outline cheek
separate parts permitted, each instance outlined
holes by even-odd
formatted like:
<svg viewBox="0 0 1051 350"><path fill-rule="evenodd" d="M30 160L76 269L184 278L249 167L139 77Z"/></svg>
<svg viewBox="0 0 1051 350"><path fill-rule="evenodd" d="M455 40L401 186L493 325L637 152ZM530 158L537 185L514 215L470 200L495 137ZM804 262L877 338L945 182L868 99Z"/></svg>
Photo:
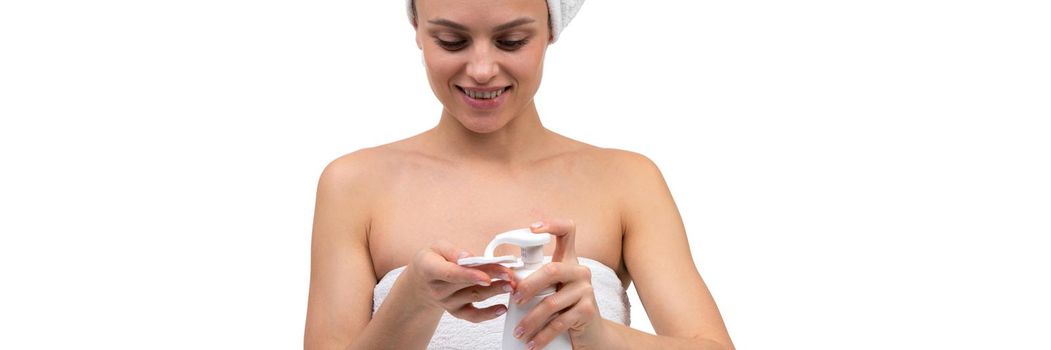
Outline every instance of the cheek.
<svg viewBox="0 0 1051 350"><path fill-rule="evenodd" d="M526 55L524 51L522 55L518 56L508 62L507 69L511 75L515 77L521 84L531 86L534 90L539 83L542 74L543 66L543 54L530 52Z"/></svg>
<svg viewBox="0 0 1051 350"><path fill-rule="evenodd" d="M437 86L446 86L456 73L457 69L457 62L453 59L447 57L443 57L439 54L425 56L424 63L426 69L432 85Z"/></svg>

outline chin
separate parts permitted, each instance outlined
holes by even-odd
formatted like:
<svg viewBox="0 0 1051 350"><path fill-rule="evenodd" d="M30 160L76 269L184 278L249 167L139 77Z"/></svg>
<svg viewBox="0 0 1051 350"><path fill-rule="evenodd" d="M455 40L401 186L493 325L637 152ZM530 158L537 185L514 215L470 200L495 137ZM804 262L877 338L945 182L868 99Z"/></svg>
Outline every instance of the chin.
<svg viewBox="0 0 1051 350"><path fill-rule="evenodd" d="M457 116L456 119L467 129L475 133L482 134L490 133L498 130L504 127L511 119L498 114L496 115L468 115L466 116Z"/></svg>

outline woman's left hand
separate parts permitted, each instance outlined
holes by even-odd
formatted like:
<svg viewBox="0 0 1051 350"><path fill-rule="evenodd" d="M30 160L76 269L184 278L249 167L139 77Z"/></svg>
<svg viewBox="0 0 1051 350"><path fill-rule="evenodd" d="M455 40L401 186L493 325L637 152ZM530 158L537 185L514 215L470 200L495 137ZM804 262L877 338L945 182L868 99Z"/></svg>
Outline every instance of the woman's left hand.
<svg viewBox="0 0 1051 350"><path fill-rule="evenodd" d="M575 247L575 225L573 221L552 219L537 222L530 226L532 233L546 232L552 234L556 239L555 251L552 256L552 261L533 273L527 278L518 282L511 302L520 303L530 300L537 293L550 286L558 284L557 292L548 296L524 317L515 329L514 335L531 349L541 349L561 333L568 331L575 349L596 348L603 340L603 335L606 330L597 305L591 283L591 272L589 268L578 263Z"/></svg>

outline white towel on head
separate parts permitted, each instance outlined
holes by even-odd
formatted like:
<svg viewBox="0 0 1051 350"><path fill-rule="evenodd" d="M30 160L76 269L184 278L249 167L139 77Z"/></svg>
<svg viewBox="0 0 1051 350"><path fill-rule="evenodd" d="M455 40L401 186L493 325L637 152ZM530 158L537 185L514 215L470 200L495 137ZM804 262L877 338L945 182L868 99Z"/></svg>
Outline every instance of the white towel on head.
<svg viewBox="0 0 1051 350"><path fill-rule="evenodd" d="M546 0L548 5L550 23L550 27L552 35L552 43L558 39L560 34L568 25L575 16L584 3L584 0ZM415 24L415 12L413 6L415 0L406 0L407 8L407 13L409 17L410 23Z"/></svg>

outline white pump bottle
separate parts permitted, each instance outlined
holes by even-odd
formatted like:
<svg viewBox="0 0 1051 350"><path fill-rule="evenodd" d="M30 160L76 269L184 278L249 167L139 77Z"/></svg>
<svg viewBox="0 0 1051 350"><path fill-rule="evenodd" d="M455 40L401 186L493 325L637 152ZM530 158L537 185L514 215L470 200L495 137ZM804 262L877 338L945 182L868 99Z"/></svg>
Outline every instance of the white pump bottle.
<svg viewBox="0 0 1051 350"><path fill-rule="evenodd" d="M500 263L512 269L515 281L522 281L544 265L543 246L551 241L552 236L547 233L533 233L528 229L518 229L496 235L486 248L485 255L481 257L470 257L458 260L459 264L465 266L474 266L491 263ZM513 336L513 332L522 318L526 315L545 298L556 291L553 285L539 292L529 300L520 305L515 303L509 298L507 303L508 307L504 325L502 350L526 350L526 343ZM493 257L494 249L501 244L510 244L519 246L521 250L521 258L517 259L513 256ZM564 332L549 343L545 348L551 350L572 350L572 344L568 333Z"/></svg>

